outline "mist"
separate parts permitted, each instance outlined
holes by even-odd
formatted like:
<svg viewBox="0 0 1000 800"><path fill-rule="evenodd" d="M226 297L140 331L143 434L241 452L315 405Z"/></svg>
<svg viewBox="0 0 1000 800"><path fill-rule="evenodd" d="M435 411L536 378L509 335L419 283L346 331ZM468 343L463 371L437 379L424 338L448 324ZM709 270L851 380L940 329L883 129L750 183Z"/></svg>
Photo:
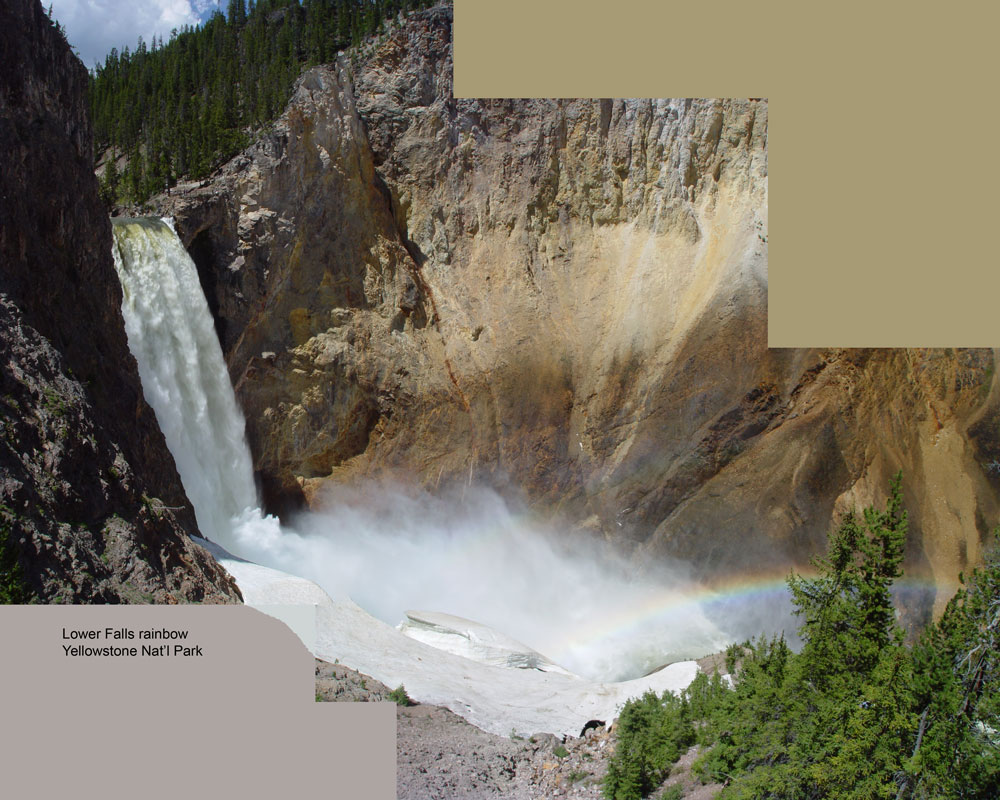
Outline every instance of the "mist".
<svg viewBox="0 0 1000 800"><path fill-rule="evenodd" d="M322 499L326 512L305 512L284 526L260 512L245 428L194 264L168 221L155 219L113 220L113 258L123 289L123 312L130 348L138 363L145 397L153 407L203 534L241 557L313 580L334 597L347 597L391 626L401 624L407 610L448 613L485 625L519 641L575 674L601 682L638 677L671 662L703 656L756 633L791 629L787 593L781 581L755 579L751 584L711 594L691 579L689 570L680 562L643 563L641 572L606 543L583 531L539 519L484 487L467 486L437 495L374 482L356 489L334 488Z"/></svg>
<svg viewBox="0 0 1000 800"><path fill-rule="evenodd" d="M470 487L459 493L438 496L375 484L356 489L335 488L324 499L328 511L303 513L286 526L250 511L235 528L233 547L242 556L315 581L334 597L348 597L390 626L402 623L408 610L444 612L479 622L518 640L580 676L598 681L617 681L639 677L666 664L719 651L734 640L774 627L775 620L786 615L780 597L765 598L768 608L729 603L722 595L713 598L691 579L683 563L660 563L637 578L635 568L609 545L541 521L522 508L515 508L490 488Z"/></svg>

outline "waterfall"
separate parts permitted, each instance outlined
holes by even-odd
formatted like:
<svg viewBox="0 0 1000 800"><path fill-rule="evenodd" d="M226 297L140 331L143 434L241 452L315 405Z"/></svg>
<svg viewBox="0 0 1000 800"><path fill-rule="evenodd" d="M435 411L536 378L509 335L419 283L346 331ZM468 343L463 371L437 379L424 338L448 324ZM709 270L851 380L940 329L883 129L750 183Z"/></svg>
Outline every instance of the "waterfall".
<svg viewBox="0 0 1000 800"><path fill-rule="evenodd" d="M294 529L260 512L242 417L195 266L170 224L163 219L114 219L114 261L123 289L123 313L129 346L138 363L145 398L155 413L204 536L243 558L315 581L334 598L348 595L389 624L397 624L411 608L442 612L489 625L581 675L603 680L633 677L671 660L718 651L731 640L704 615L705 597L697 598L680 565L667 565L647 579L635 579L630 565L601 544L563 537L481 486L452 497L407 492L374 483L357 489L329 487L330 510L303 513L294 520Z"/></svg>
<svg viewBox="0 0 1000 800"><path fill-rule="evenodd" d="M113 259L124 293L122 309L129 346L137 361L144 395L157 418L204 536L230 548L233 544L234 518L250 516L258 505L251 458L244 434L245 423L234 394L209 308L200 284L196 267L169 222L157 218L113 219Z"/></svg>

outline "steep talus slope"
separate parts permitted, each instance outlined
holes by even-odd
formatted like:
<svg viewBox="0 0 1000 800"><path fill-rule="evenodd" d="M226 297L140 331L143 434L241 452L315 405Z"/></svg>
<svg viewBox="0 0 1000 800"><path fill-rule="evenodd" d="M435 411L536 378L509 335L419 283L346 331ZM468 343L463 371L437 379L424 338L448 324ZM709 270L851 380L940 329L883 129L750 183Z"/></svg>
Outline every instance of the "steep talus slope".
<svg viewBox="0 0 1000 800"><path fill-rule="evenodd" d="M45 601L120 602L235 601L240 597L233 581L188 535L198 529L152 412L143 400L135 363L129 353L120 311L121 291L112 265L110 224L98 197L85 104L86 72L36 0L9 0L0 9L0 216L0 339L3 343L0 373L0 546L19 564L29 592Z"/></svg>
<svg viewBox="0 0 1000 800"><path fill-rule="evenodd" d="M451 10L440 7L411 15L352 66L347 60L306 73L286 113L259 143L225 167L216 180L159 198L201 265L240 400L247 412L252 451L272 503L321 502L323 485L387 474L427 486L474 479L524 494L532 504L656 557L674 555L692 560L703 574L788 569L818 550L832 520L849 507L881 497L892 472L903 467L913 533L908 567L948 589L963 566L978 557L979 540L996 520L1000 472L986 466L1000 454L993 352L768 350L766 346L767 250L767 101L756 100L457 100L451 97Z"/></svg>

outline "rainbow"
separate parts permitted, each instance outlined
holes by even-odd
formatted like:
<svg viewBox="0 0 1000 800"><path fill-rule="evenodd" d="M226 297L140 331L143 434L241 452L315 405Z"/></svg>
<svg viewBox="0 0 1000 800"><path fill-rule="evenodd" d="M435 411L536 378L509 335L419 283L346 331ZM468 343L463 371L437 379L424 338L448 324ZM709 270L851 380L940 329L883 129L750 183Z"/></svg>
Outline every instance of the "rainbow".
<svg viewBox="0 0 1000 800"><path fill-rule="evenodd" d="M709 585L665 588L646 597L639 604L626 608L615 609L594 619L584 630L567 631L565 636L549 645L552 652L546 654L557 662L574 652L596 647L603 641L638 636L644 628L653 629L659 623L663 628L699 618L726 619L742 613L760 622L759 629L738 631L738 635L717 628L713 639L716 652L734 642L762 634L773 635L781 632L795 640L800 621L793 616L792 598L787 582L790 573L773 572L748 576L738 576ZM925 578L902 578L893 585L897 606L905 606L915 596L934 594L937 588L933 581ZM696 658L709 654L695 651L688 653L687 657ZM808 572L803 577L815 577Z"/></svg>
<svg viewBox="0 0 1000 800"><path fill-rule="evenodd" d="M683 626L686 621L705 619L707 609L712 617L726 614L726 608L769 607L790 608L790 593L786 585L787 573L780 576L764 574L751 577L741 576L730 581L709 586L692 586L667 587L650 593L638 603L629 607L615 609L597 617L583 630L568 631L562 639L550 644L554 652L547 654L558 662L574 651L595 647L605 640L626 638L639 635L643 629L651 629L657 626ZM711 638L715 646L723 647L730 642L720 629Z"/></svg>

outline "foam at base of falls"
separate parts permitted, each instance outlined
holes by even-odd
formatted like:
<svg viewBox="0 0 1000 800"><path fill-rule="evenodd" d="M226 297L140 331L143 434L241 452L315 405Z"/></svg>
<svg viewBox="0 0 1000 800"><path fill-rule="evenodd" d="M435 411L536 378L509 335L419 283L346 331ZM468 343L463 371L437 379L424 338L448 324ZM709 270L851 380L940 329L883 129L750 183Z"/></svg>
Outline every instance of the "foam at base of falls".
<svg viewBox="0 0 1000 800"><path fill-rule="evenodd" d="M634 581L629 565L609 551L564 537L509 507L495 492L470 486L459 499L414 495L375 485L341 491L331 501L331 512L303 514L290 528L261 513L256 495L251 457L244 436L245 427L195 266L170 224L160 219L114 220L114 261L124 290L123 313L130 348L138 363L145 397L154 410L204 535L238 556L314 581L339 601L351 597L390 626L399 623L408 608L419 607L472 619L514 638L548 660L593 680L612 681L643 674L664 663L711 653L733 640L708 618L682 568L668 565L644 581Z"/></svg>

